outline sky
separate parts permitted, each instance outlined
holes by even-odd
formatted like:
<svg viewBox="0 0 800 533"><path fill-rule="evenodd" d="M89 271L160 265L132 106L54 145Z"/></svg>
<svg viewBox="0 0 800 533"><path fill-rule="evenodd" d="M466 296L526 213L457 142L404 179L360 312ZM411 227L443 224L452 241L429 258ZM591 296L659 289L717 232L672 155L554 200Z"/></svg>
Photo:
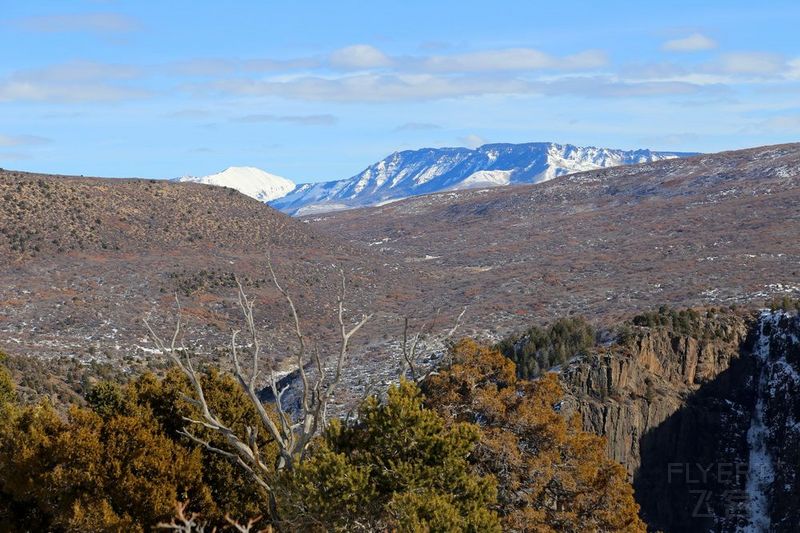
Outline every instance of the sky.
<svg viewBox="0 0 800 533"><path fill-rule="evenodd" d="M0 0L0 167L51 173L119 177L165 178L211 174L232 166L255 166L301 183L347 178L395 151L434 146L478 146L485 143L546 141L626 149L642 148L710 152L800 140L800 1L607 2L471 1L226 1Z"/></svg>

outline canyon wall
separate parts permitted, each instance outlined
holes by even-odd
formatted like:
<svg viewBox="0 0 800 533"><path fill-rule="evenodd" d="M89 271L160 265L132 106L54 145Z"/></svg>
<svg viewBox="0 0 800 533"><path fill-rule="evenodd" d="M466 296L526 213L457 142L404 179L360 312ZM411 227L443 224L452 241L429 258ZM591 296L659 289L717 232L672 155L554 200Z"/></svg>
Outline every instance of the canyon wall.
<svg viewBox="0 0 800 533"><path fill-rule="evenodd" d="M654 531L795 531L796 525L789 517L798 516L800 453L800 318L783 310L747 315L727 311L699 312L689 326L677 329L669 326L633 327L625 341L607 346L566 366L560 371L568 393L562 411L579 416L585 429L607 437L607 454L624 465L632 478L643 516Z"/></svg>

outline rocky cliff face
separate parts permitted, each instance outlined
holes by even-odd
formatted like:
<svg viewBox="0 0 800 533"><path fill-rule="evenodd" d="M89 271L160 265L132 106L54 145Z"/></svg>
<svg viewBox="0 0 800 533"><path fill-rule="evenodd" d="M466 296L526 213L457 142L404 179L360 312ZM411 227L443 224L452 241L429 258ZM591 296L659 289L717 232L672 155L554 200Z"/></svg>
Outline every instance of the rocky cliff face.
<svg viewBox="0 0 800 533"><path fill-rule="evenodd" d="M591 355L565 368L561 374L571 393L566 403L567 408L579 414L586 429L608 437L608 455L623 464L632 475L641 463L640 439L649 431L657 427L685 404L688 398L702 386L729 369L732 362L741 356L740 348L748 333L748 325L743 317L730 313L703 317L695 327L698 331L713 330L719 335L700 339L674 331L668 327L636 328L628 342Z"/></svg>
<svg viewBox="0 0 800 533"><path fill-rule="evenodd" d="M626 342L609 346L562 369L562 376L569 392L563 409L580 417L585 429L608 437L608 455L624 464L632 477L644 518L654 530L673 531L795 531L791 517L798 517L800 446L800 318L780 311L750 317L722 311L696 316L687 327L677 329L669 326L635 327Z"/></svg>
<svg viewBox="0 0 800 533"><path fill-rule="evenodd" d="M757 363L756 401L748 433L749 459L746 506L750 513L752 523L758 518L771 531L797 531L800 514L800 418L800 316L783 312L765 313L761 316L755 336L754 353Z"/></svg>

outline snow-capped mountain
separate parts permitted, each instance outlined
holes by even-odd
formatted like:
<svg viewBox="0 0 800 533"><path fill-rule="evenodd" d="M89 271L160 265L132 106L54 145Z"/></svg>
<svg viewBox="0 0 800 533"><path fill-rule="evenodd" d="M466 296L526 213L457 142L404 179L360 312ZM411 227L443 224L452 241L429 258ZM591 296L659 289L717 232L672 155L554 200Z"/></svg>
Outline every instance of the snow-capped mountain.
<svg viewBox="0 0 800 533"><path fill-rule="evenodd" d="M411 196L455 189L480 188L545 181L564 174L628 164L642 163L687 156L695 154L641 150L628 151L613 149L543 143L487 144L476 149L460 148L428 148L397 152L372 165L359 174L344 180L300 185L289 194L271 203L272 206L291 214L300 215L385 203Z"/></svg>
<svg viewBox="0 0 800 533"><path fill-rule="evenodd" d="M233 188L246 195L264 202L268 202L284 196L296 187L294 183L287 179L264 171L254 167L230 167L222 172L202 177L184 176L176 180L183 182L193 182Z"/></svg>

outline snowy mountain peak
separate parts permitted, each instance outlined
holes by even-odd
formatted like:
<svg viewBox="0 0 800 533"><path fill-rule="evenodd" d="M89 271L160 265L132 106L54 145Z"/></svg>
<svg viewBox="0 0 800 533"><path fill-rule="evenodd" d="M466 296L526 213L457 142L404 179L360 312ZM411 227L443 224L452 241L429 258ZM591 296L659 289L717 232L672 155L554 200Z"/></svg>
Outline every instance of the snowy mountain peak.
<svg viewBox="0 0 800 533"><path fill-rule="evenodd" d="M232 166L218 173L202 177L185 176L176 180L182 182L193 182L233 188L246 195L264 202L268 202L283 197L297 187L291 180L269 173L255 167L244 166L240 167Z"/></svg>
<svg viewBox="0 0 800 533"><path fill-rule="evenodd" d="M300 215L364 206L377 205L411 196L458 189L481 188L546 181L565 174L621 165L651 162L695 154L641 150L622 150L538 142L521 144L486 144L475 149L461 148L427 148L397 152L370 166L355 176L343 180L302 185L270 205L291 214Z"/></svg>

